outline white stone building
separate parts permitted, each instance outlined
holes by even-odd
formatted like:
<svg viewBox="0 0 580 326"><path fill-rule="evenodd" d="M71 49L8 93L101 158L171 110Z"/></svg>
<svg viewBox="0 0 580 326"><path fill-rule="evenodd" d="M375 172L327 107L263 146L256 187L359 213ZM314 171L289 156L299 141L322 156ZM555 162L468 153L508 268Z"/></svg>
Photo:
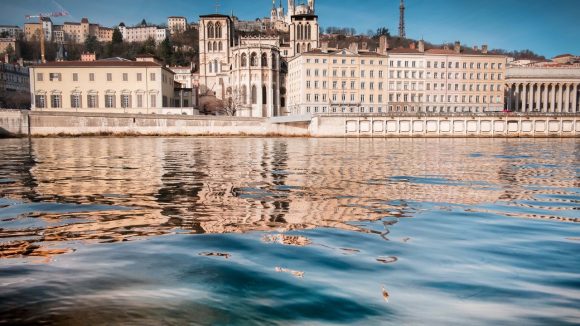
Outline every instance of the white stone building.
<svg viewBox="0 0 580 326"><path fill-rule="evenodd" d="M149 26L127 27L124 23L120 23L118 27L123 37L123 42L145 42L150 38L154 39L157 44L162 42L167 38L169 34L167 29L156 26Z"/></svg>
<svg viewBox="0 0 580 326"><path fill-rule="evenodd" d="M168 21L167 26L170 33L172 35L176 33L180 33L186 31L188 24L187 25L187 20L185 17L177 16L170 16L169 18L168 16Z"/></svg>

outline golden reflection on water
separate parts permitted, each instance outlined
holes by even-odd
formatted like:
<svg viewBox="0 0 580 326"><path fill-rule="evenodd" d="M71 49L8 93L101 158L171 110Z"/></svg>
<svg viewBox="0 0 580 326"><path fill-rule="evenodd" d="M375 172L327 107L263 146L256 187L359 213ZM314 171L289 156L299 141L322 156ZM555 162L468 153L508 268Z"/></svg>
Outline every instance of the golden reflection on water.
<svg viewBox="0 0 580 326"><path fill-rule="evenodd" d="M51 244L73 241L115 242L173 233L224 233L256 231L273 231L281 233L295 229L325 227L364 232L378 232L348 223L354 221L376 220L387 217L411 218L415 209L411 202L436 203L440 209L464 204L466 212L488 212L515 217L579 222L570 212L577 203L570 189L579 187L576 172L577 145L575 140L407 139L403 140L309 139L78 138L70 139L57 138L25 140L2 140L4 147L0 148L0 196L7 200L48 203L107 205L130 209L92 210L82 212L65 210L56 212L34 211L3 218L0 230L0 257L44 256L70 252L71 248L50 249ZM278 234L264 237L264 241L307 246L310 241ZM19 228L20 218L34 221ZM495 204L491 207L474 207L482 204ZM539 201L538 195L547 196Z"/></svg>

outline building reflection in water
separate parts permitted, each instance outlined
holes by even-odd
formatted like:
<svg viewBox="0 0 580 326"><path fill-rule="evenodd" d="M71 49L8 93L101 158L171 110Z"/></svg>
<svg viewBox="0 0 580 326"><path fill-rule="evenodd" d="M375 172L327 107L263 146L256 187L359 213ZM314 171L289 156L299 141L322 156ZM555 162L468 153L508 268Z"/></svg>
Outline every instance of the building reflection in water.
<svg viewBox="0 0 580 326"><path fill-rule="evenodd" d="M553 201L570 201L550 195L566 195L571 188L579 187L574 167L578 149L571 141L545 140L434 139L422 140L317 139L121 138L33 139L30 147L27 140L6 140L0 152L0 179L4 182L0 195L6 200L18 200L20 204L6 203L2 209L20 207L22 213L4 218L0 254L6 257L69 252L63 241L76 240L112 242L177 232L200 233L219 233L261 231L280 231L319 227L329 227L373 233L350 222L394 217L398 218L411 217L417 206L408 203L436 203L441 206L463 205L466 210L484 210L477 205L490 204L501 214L510 216L578 221L566 206L558 207ZM27 208L29 202L60 204L48 210ZM504 211L507 206L528 208L518 213ZM551 197L552 205L547 205L537 195ZM557 143L558 150L554 152L547 142Z"/></svg>

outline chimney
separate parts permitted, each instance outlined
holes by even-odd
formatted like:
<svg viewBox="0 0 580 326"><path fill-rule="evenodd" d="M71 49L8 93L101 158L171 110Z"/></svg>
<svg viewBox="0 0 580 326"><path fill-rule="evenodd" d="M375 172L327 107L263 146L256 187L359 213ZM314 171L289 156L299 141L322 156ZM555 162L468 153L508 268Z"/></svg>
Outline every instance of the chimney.
<svg viewBox="0 0 580 326"><path fill-rule="evenodd" d="M473 50L474 52L478 52L479 50L478 46L476 44L474 47L473 45Z"/></svg>
<svg viewBox="0 0 580 326"><path fill-rule="evenodd" d="M416 46L415 42L411 42L409 45L409 48L414 50L415 48L416 50Z"/></svg>
<svg viewBox="0 0 580 326"><path fill-rule="evenodd" d="M85 62L89 62L96 61L96 53L93 52L93 53L86 52L81 54L81 61Z"/></svg>
<svg viewBox="0 0 580 326"><path fill-rule="evenodd" d="M383 35L381 35L379 41L379 47L377 52L380 54L386 54L388 49L388 41L387 36Z"/></svg>
<svg viewBox="0 0 580 326"><path fill-rule="evenodd" d="M322 53L328 53L328 47L329 43L326 41L325 41L321 43L321 49Z"/></svg>
<svg viewBox="0 0 580 326"><path fill-rule="evenodd" d="M354 53L357 54L358 54L358 43L356 42L352 42L349 47L349 50Z"/></svg>
<svg viewBox="0 0 580 326"><path fill-rule="evenodd" d="M454 44L454 52L458 54L461 53L461 43L458 41L457 40Z"/></svg>
<svg viewBox="0 0 580 326"><path fill-rule="evenodd" d="M362 42L361 46L361 50L365 51L368 50L368 43L366 42Z"/></svg>
<svg viewBox="0 0 580 326"><path fill-rule="evenodd" d="M483 46L482 44L482 54L487 54L488 52L488 45L484 44Z"/></svg>
<svg viewBox="0 0 580 326"><path fill-rule="evenodd" d="M420 40L418 44L418 48L419 52L423 53L424 51L425 53L425 42L422 40Z"/></svg>

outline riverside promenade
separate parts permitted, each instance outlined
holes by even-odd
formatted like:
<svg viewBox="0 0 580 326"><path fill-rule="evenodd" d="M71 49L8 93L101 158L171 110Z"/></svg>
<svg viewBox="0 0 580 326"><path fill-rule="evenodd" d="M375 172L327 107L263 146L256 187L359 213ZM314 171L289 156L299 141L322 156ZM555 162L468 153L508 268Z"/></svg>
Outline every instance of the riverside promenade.
<svg viewBox="0 0 580 326"><path fill-rule="evenodd" d="M438 114L415 114L393 113L371 114L322 114L268 118L260 118L190 115L171 115L77 112L0 110L0 136L89 136L102 135L197 136L271 136L294 137L322 137L427 138L462 138L466 137L483 138L509 138L514 137L531 138L554 137L571 138L580 137L580 115L563 113L529 113L525 114L509 113L475 114L470 113Z"/></svg>

